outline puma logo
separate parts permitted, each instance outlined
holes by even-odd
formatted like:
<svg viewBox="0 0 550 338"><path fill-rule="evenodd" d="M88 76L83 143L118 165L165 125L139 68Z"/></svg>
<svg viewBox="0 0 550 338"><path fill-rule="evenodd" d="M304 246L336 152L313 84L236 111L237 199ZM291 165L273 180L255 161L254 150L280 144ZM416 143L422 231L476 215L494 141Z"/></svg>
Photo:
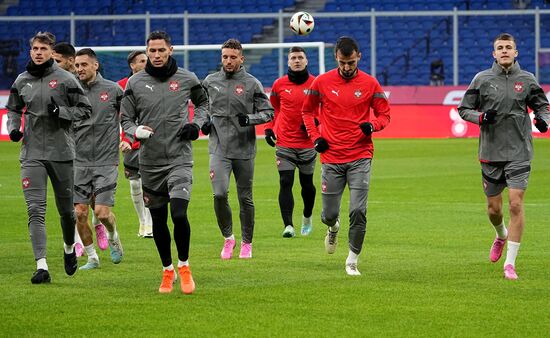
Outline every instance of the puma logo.
<svg viewBox="0 0 550 338"><path fill-rule="evenodd" d="M220 92L220 88L216 86L211 86L218 91L219 92Z"/></svg>
<svg viewBox="0 0 550 338"><path fill-rule="evenodd" d="M153 92L153 89L154 85L150 85L146 84L145 87L149 89Z"/></svg>
<svg viewBox="0 0 550 338"><path fill-rule="evenodd" d="M490 84L490 87L495 89L495 91L498 91L498 86L493 84Z"/></svg>
<svg viewBox="0 0 550 338"><path fill-rule="evenodd" d="M284 91L289 94L291 94L292 90L293 89L285 89Z"/></svg>
<svg viewBox="0 0 550 338"><path fill-rule="evenodd" d="M32 84L30 83L26 83L26 85L28 85L32 90Z"/></svg>
<svg viewBox="0 0 550 338"><path fill-rule="evenodd" d="M339 96L339 90L334 90L334 88L331 92L337 96Z"/></svg>

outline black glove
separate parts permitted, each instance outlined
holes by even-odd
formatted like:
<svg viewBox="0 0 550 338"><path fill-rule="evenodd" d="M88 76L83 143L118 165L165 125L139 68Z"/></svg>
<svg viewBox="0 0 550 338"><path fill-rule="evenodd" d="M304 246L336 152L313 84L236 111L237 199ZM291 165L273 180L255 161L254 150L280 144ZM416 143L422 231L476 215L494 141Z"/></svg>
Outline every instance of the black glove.
<svg viewBox="0 0 550 338"><path fill-rule="evenodd" d="M47 106L48 113L53 116L58 117L59 115L59 107L55 101L53 97L51 97L51 104L50 102Z"/></svg>
<svg viewBox="0 0 550 338"><path fill-rule="evenodd" d="M9 133L9 137L12 142L17 142L21 140L23 136L23 133L20 131L16 129L14 129Z"/></svg>
<svg viewBox="0 0 550 338"><path fill-rule="evenodd" d="M275 147L276 136L273 131L272 129L265 129L264 134L265 132L265 139L268 144L272 147Z"/></svg>
<svg viewBox="0 0 550 338"><path fill-rule="evenodd" d="M497 111L493 109L489 109L491 110L488 110L480 116L480 125L488 125L493 124L497 121L496 120Z"/></svg>
<svg viewBox="0 0 550 338"><path fill-rule="evenodd" d="M180 140L192 140L190 141L196 140L199 136L199 131L200 129L198 125L194 123L187 123L179 130L176 136L180 138Z"/></svg>
<svg viewBox="0 0 550 338"><path fill-rule="evenodd" d="M322 137L318 137L314 142L315 148L316 151L320 153L324 152L329 149L329 145L327 141Z"/></svg>
<svg viewBox="0 0 550 338"><path fill-rule="evenodd" d="M248 115L241 113L237 114L239 125L242 127L248 126L249 124L249 119Z"/></svg>
<svg viewBox="0 0 550 338"><path fill-rule="evenodd" d="M210 134L212 126L212 122L210 118L208 118L208 120L203 124L201 128L200 128L203 134L206 135Z"/></svg>
<svg viewBox="0 0 550 338"><path fill-rule="evenodd" d="M369 136L373 133L374 129L372 123L368 122L363 122L365 123L361 123L360 126L361 129L364 134L364 135Z"/></svg>
<svg viewBox="0 0 550 338"><path fill-rule="evenodd" d="M539 118L535 118L534 121L535 127L542 133L546 133L548 130L548 124L543 120ZM10 135L11 137L11 134Z"/></svg>

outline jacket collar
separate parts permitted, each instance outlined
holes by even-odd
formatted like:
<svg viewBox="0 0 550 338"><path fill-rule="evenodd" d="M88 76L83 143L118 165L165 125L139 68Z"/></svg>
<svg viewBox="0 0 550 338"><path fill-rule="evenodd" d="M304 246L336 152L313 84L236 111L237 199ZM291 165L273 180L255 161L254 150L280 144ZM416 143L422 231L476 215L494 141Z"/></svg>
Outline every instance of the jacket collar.
<svg viewBox="0 0 550 338"><path fill-rule="evenodd" d="M246 73L245 67L241 65L239 69L236 72L232 73L226 73L226 72L223 68L223 66L221 70L224 75L225 78L228 79L240 79L244 77Z"/></svg>
<svg viewBox="0 0 550 338"><path fill-rule="evenodd" d="M95 80L88 83L87 84L81 81L80 82L83 87L91 88L95 86L97 84L103 80L103 79L102 75L98 72L97 71Z"/></svg>
<svg viewBox="0 0 550 338"><path fill-rule="evenodd" d="M509 75L519 73L521 70L520 66L517 60L515 60L513 65L507 71L495 61L493 62L492 69L493 72L498 75L502 74L503 75Z"/></svg>

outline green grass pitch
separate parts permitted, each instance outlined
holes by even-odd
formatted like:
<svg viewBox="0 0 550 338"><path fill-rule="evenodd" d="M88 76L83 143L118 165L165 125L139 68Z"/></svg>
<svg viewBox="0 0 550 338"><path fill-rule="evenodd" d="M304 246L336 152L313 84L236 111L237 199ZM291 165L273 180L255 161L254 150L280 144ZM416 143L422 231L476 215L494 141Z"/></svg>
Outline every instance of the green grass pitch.
<svg viewBox="0 0 550 338"><path fill-rule="evenodd" d="M361 277L348 277L343 267L347 256L348 194L346 190L342 204L342 228L339 247L334 255L324 253L325 226L320 223L320 166L316 167L315 180L318 192L314 213L314 228L310 237L281 238L282 226L277 202L278 182L273 150L259 138L254 185L256 224L252 260L220 261L222 239L215 221L208 168L207 144L204 139L194 143L195 162L193 190L189 213L192 232L190 261L197 288L193 296L183 295L176 284L172 294L162 295L157 292L161 277L161 265L153 240L137 238L138 224L130 197L128 182L120 174L114 211L125 252L124 261L117 266L111 263L107 252L100 252L101 268L93 271L80 271L68 278L63 271L61 233L51 187L48 196L47 221L49 264L52 280L50 285L31 285L30 278L35 266L27 228L27 218L19 174L19 144L0 142L0 336L112 336L146 337L155 336L220 337L225 336L276 337L463 336L514 336L535 337L548 336L550 326L550 140L536 139L535 157L525 204L526 228L517 263L518 282L502 279L502 260L495 264L489 262L488 253L494 234L486 216L475 139L397 140L377 140L369 198L367 234L359 263ZM236 236L240 240L237 202L233 177L230 192ZM302 205L296 178L295 189L296 203L294 221L299 226Z"/></svg>

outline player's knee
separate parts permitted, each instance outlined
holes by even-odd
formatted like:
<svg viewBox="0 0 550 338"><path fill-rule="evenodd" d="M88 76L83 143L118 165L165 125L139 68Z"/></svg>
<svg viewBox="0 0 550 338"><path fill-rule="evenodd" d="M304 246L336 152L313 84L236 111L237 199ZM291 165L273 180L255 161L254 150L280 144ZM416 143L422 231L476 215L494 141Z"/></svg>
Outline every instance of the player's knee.
<svg viewBox="0 0 550 338"><path fill-rule="evenodd" d="M228 200L228 192L226 191L224 192L215 192L213 195L215 201L220 202L224 202Z"/></svg>
<svg viewBox="0 0 550 338"><path fill-rule="evenodd" d="M46 209L46 204L44 203L40 203L32 202L34 203L29 203L27 206L27 210L29 217L35 217L39 216L43 217L45 213Z"/></svg>
<svg viewBox="0 0 550 338"><path fill-rule="evenodd" d="M350 210L350 223L355 224L366 224L366 212L364 208L353 208L351 209Z"/></svg>
<svg viewBox="0 0 550 338"><path fill-rule="evenodd" d="M283 188L291 188L293 184L293 178L294 172L292 171L281 171L280 173L279 171L280 178L279 183L280 181L280 186Z"/></svg>
<svg viewBox="0 0 550 338"><path fill-rule="evenodd" d="M187 215L188 203L190 202L184 199L176 198L174 198L170 200L170 212L172 219L175 223L187 220Z"/></svg>
<svg viewBox="0 0 550 338"><path fill-rule="evenodd" d="M502 214L502 207L500 204L494 203L489 203L488 206L488 214L493 216L497 216Z"/></svg>
<svg viewBox="0 0 550 338"><path fill-rule="evenodd" d="M519 214L523 211L523 203L520 201L511 200L509 203L509 208L510 214L518 215Z"/></svg>
<svg viewBox="0 0 550 338"><path fill-rule="evenodd" d="M86 221L88 217L88 205L80 204L76 204L75 207L75 212L76 216L79 221Z"/></svg>
<svg viewBox="0 0 550 338"><path fill-rule="evenodd" d="M97 205L96 204L94 212L96 216L102 223L109 222L109 219L111 215L111 211L110 207Z"/></svg>
<svg viewBox="0 0 550 338"><path fill-rule="evenodd" d="M335 224L338 219L339 215L337 210L332 211L330 210L326 210L322 212L321 218L322 222L327 225L332 226Z"/></svg>

